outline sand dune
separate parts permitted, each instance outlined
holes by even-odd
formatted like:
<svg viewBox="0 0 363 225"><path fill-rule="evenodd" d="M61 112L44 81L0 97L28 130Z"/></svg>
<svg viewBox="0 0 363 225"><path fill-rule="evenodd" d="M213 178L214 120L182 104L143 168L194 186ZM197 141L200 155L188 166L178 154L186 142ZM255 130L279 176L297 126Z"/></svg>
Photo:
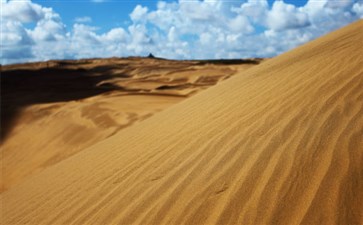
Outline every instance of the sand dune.
<svg viewBox="0 0 363 225"><path fill-rule="evenodd" d="M167 109L98 143L26 180L2 194L4 224L330 224L363 224L363 55L360 48L363 38L363 21L359 21L344 28L266 62Z"/></svg>
<svg viewBox="0 0 363 225"><path fill-rule="evenodd" d="M241 71L258 64L260 59L240 60L194 61L177 61L147 58L113 58L109 59L66 60L4 66L1 75L2 85L1 94L2 98L1 113L2 154L0 161L2 165L3 173L1 183L1 190L5 190L18 183L28 176L36 173L75 154L85 148L115 134L120 130L149 117L155 113L183 100Z"/></svg>

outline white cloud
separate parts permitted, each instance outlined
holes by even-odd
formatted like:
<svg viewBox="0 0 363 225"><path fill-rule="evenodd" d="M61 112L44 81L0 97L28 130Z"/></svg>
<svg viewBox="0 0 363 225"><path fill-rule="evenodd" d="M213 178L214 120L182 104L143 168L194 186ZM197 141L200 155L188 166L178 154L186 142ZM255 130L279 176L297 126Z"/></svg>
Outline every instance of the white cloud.
<svg viewBox="0 0 363 225"><path fill-rule="evenodd" d="M357 14L362 20L363 18L363 2L360 3L358 2L354 4L352 8L353 12Z"/></svg>
<svg viewBox="0 0 363 225"><path fill-rule="evenodd" d="M62 22L61 16L52 9L34 3L29 0L19 1L7 1L1 0L2 14L1 46L2 50L1 63L8 63L51 59L142 55L146 55L151 51L155 56L180 59L189 58L231 58L254 57L270 57L288 50L313 39L332 30L345 25L359 18L363 18L363 1L344 0L340 1L317 0L309 0L305 6L299 7L278 0L269 8L267 0L228 1L216 0L182 0L171 2L158 1L154 11L141 4L136 6L129 15L131 21L127 27L116 27L104 32L91 24L91 17L75 17L74 24L68 27ZM28 28L27 23L34 23L34 28Z"/></svg>
<svg viewBox="0 0 363 225"><path fill-rule="evenodd" d="M90 26L82 24L74 24L73 28L72 37L72 42L80 45L84 45L88 47L91 47L92 45L96 45L100 43L99 37L96 33L97 28L95 27Z"/></svg>
<svg viewBox="0 0 363 225"><path fill-rule="evenodd" d="M252 25L249 21L247 17L242 15L238 15L229 22L229 27L232 32L243 33L250 33L254 31L254 29Z"/></svg>
<svg viewBox="0 0 363 225"><path fill-rule="evenodd" d="M115 28L106 33L101 36L102 41L113 43L126 43L129 39L129 34L122 28Z"/></svg>
<svg viewBox="0 0 363 225"><path fill-rule="evenodd" d="M44 13L44 11L40 5L34 4L29 0L25 0L23 1L2 1L1 3L2 11L2 15L3 19L14 21L17 21L25 23L31 22L35 22L45 17Z"/></svg>
<svg viewBox="0 0 363 225"><path fill-rule="evenodd" d="M66 32L66 28L64 24L59 21L51 19L46 19L38 22L34 30L30 30L28 31L31 36L32 36L34 40L41 41L56 41L63 38Z"/></svg>
<svg viewBox="0 0 363 225"><path fill-rule="evenodd" d="M85 17L77 17L73 20L77 23L88 23L92 22L92 18L87 16L83 16Z"/></svg>
<svg viewBox="0 0 363 225"><path fill-rule="evenodd" d="M268 12L267 17L267 26L271 29L276 30L295 29L308 26L310 25L309 19L307 14L293 5L284 3L283 1L275 1L272 7L272 9Z"/></svg>
<svg viewBox="0 0 363 225"><path fill-rule="evenodd" d="M176 28L174 26L170 28L168 34L168 41L170 42L174 42L178 41L179 38L177 32Z"/></svg>
<svg viewBox="0 0 363 225"><path fill-rule="evenodd" d="M263 25L267 24L266 23L266 19L268 12L268 4L267 0L258 0L260 1L252 0L248 0L248 1L242 4L237 7L233 7L232 6L231 11L244 16L248 17L252 23Z"/></svg>
<svg viewBox="0 0 363 225"><path fill-rule="evenodd" d="M340 0L338 1L327 1L326 3L326 7L336 9L344 9L352 6L354 2L353 0Z"/></svg>
<svg viewBox="0 0 363 225"><path fill-rule="evenodd" d="M130 18L134 21L139 21L145 19L146 15L147 15L148 9L147 7L142 7L141 5L137 5L133 11L130 15Z"/></svg>
<svg viewBox="0 0 363 225"><path fill-rule="evenodd" d="M19 21L2 21L1 32L1 36L0 34L1 40L1 63L10 63L18 61L19 59L23 60L31 60L34 56L32 52L32 46L34 43L28 33Z"/></svg>

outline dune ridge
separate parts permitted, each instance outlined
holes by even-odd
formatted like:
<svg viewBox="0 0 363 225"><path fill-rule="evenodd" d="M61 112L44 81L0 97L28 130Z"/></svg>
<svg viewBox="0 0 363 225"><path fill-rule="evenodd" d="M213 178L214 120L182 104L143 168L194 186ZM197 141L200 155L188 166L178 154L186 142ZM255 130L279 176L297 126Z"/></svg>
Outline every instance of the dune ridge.
<svg viewBox="0 0 363 225"><path fill-rule="evenodd" d="M169 108L138 124L124 130L53 166L15 186L1 195L3 206L3 219L6 224L256 224L363 224L363 218L363 107L363 56L359 47L363 39L363 21L361 20L266 62Z"/></svg>

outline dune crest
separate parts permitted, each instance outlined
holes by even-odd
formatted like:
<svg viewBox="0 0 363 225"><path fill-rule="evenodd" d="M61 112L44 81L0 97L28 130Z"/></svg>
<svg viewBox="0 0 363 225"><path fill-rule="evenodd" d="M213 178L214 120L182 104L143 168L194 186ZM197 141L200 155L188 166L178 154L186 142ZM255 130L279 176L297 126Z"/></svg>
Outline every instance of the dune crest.
<svg viewBox="0 0 363 225"><path fill-rule="evenodd" d="M363 224L363 55L360 48L363 38L363 21L361 20L264 63L180 103L95 145L32 177L2 194L4 224L330 224Z"/></svg>

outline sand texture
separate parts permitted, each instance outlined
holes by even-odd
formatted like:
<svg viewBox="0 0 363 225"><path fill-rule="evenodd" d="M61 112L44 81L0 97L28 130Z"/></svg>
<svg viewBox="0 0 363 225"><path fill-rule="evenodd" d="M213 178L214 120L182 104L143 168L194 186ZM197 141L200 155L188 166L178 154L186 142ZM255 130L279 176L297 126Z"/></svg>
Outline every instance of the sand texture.
<svg viewBox="0 0 363 225"><path fill-rule="evenodd" d="M358 225L363 223L363 58L361 46L363 42L363 21L359 21L263 63L166 109L139 123L122 130L113 136L95 144L25 180L1 194L3 224L244 224L308 224L335 224Z"/></svg>
<svg viewBox="0 0 363 225"><path fill-rule="evenodd" d="M92 59L72 61L55 61L36 63L11 65L3 67L1 75L2 85L1 93L2 99L1 109L2 113L2 152L0 161L2 165L3 177L1 181L1 191L8 189L25 178L61 161L94 144L117 133L122 129L132 125L151 116L156 113L234 75L238 72L259 64L259 59L219 61L178 61L144 58L112 58L110 59Z"/></svg>

